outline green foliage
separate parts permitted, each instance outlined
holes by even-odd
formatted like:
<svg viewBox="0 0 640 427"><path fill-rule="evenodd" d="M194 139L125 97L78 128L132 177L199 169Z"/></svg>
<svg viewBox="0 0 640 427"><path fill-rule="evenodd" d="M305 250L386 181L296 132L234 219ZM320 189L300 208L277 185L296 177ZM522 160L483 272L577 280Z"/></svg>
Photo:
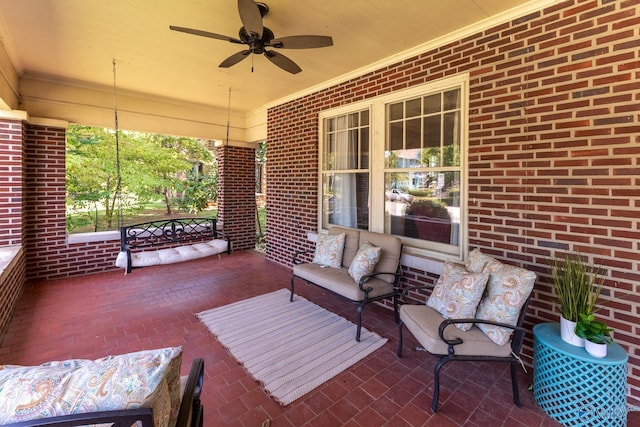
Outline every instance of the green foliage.
<svg viewBox="0 0 640 427"><path fill-rule="evenodd" d="M438 199L416 199L406 208L405 213L407 215L431 218L436 218L450 220L450 217L446 205Z"/></svg>
<svg viewBox="0 0 640 427"><path fill-rule="evenodd" d="M552 271L555 292L559 303L562 316L568 320L576 322L580 320L580 314L590 315L594 312L596 303L599 297L603 281L599 280L598 273L596 268L585 264L580 254L566 255L564 257L555 259Z"/></svg>
<svg viewBox="0 0 640 427"><path fill-rule="evenodd" d="M163 199L167 214L171 214L171 205L177 197L179 191L188 180L188 172L192 170L195 164L204 164L205 171L214 160L213 154L205 147L203 140L146 133L122 131L118 133L118 142L120 158L121 197L117 198L118 171L116 157L116 136L114 130L85 126L70 126L67 132L66 176L67 180L67 205L71 213L84 213L84 218L94 223L94 231L114 229L115 216L120 213L124 216L132 214L151 201ZM78 221L67 220L67 229L71 232L79 225Z"/></svg>
<svg viewBox="0 0 640 427"><path fill-rule="evenodd" d="M579 337L597 344L611 343L612 341L610 334L614 330L607 326L604 322L596 321L594 314L589 314L579 313L580 320L576 323L575 334Z"/></svg>
<svg viewBox="0 0 640 427"><path fill-rule="evenodd" d="M217 201L218 180L217 169L214 172L200 177L191 171L189 172L187 181L183 183L182 190L182 196L179 202L181 209L189 211L191 213L198 213L206 208L209 201Z"/></svg>
<svg viewBox="0 0 640 427"><path fill-rule="evenodd" d="M433 195L433 190L429 188L424 188L420 189L416 189L408 190L408 193L414 196L415 197L429 197Z"/></svg>

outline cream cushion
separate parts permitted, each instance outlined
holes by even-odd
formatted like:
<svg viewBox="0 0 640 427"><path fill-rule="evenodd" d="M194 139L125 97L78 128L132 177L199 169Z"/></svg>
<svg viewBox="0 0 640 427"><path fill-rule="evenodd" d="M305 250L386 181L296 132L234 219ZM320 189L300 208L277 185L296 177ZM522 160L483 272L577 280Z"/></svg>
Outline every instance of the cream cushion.
<svg viewBox="0 0 640 427"><path fill-rule="evenodd" d="M143 267L181 262L205 257L222 253L228 251L228 244L227 240L219 239L214 239L209 241L205 242L156 250L149 250L131 253L131 261L133 267ZM127 252L121 251L118 255L115 263L116 267L123 268L127 268Z"/></svg>
<svg viewBox="0 0 640 427"><path fill-rule="evenodd" d="M400 306L400 319L418 341L421 346L433 354L440 355L448 354L448 345L439 338L438 329L444 318L437 310L423 304L417 305L408 304ZM494 342L476 326L472 326L468 331L462 331L452 325L445 329L444 335L446 339L462 338L463 343L455 346L455 355L509 356L511 351L511 345L498 345Z"/></svg>

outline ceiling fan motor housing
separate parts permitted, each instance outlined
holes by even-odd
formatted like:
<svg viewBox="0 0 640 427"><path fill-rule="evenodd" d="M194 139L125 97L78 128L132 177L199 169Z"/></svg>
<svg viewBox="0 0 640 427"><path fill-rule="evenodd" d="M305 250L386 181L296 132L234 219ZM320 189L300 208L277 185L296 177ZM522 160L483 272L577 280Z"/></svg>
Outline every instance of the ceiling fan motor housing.
<svg viewBox="0 0 640 427"><path fill-rule="evenodd" d="M239 37L242 42L248 45L252 53L256 54L260 54L264 53L265 49L265 45L269 45L274 38L274 34L269 28L265 27L263 29L263 33L261 38L256 37L255 33L249 34L244 27L241 27L239 31Z"/></svg>

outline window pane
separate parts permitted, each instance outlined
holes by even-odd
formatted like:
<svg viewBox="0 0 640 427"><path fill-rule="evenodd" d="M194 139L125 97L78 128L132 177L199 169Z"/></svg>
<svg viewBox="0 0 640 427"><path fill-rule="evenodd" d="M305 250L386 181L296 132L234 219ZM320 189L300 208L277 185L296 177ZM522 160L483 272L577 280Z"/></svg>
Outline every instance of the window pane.
<svg viewBox="0 0 640 427"><path fill-rule="evenodd" d="M428 116L423 118L424 124L423 132L424 134L424 147L440 147L441 143L441 128L440 115L434 115L432 116Z"/></svg>
<svg viewBox="0 0 640 427"><path fill-rule="evenodd" d="M460 89L454 89L444 93L444 106L443 110L449 110L456 109L460 108Z"/></svg>
<svg viewBox="0 0 640 427"><path fill-rule="evenodd" d="M347 227L363 229L368 229L369 225L369 173L333 173L331 174L324 174L322 186L322 198L323 202L322 211L322 224L323 228L327 228L331 225L339 225Z"/></svg>
<svg viewBox="0 0 640 427"><path fill-rule="evenodd" d="M335 130L336 129L335 124L335 119L333 118L326 120L326 128L327 132L331 132Z"/></svg>
<svg viewBox="0 0 640 427"><path fill-rule="evenodd" d="M388 113L389 120L398 120L403 118L403 103L402 102L389 105L389 115Z"/></svg>
<svg viewBox="0 0 640 427"><path fill-rule="evenodd" d="M421 99L419 98L407 101L406 106L406 117L413 117L421 115Z"/></svg>
<svg viewBox="0 0 640 427"><path fill-rule="evenodd" d="M417 149L421 148L421 122L420 118L413 119L407 120L406 125L407 130L406 133L406 149Z"/></svg>
<svg viewBox="0 0 640 427"><path fill-rule="evenodd" d="M444 113L444 136L443 140L444 148L444 158L443 160L444 166L460 166L460 112Z"/></svg>
<svg viewBox="0 0 640 427"><path fill-rule="evenodd" d="M362 126L370 125L369 124L369 112L367 109L366 111L362 111L360 114L360 121Z"/></svg>
<svg viewBox="0 0 640 427"><path fill-rule="evenodd" d="M429 114L439 112L441 111L441 94L439 93L424 97L424 114Z"/></svg>
<svg viewBox="0 0 640 427"><path fill-rule="evenodd" d="M347 119L346 121L346 116L340 116L336 118L337 124L337 130L344 130L346 127Z"/></svg>
<svg viewBox="0 0 640 427"><path fill-rule="evenodd" d="M460 196L459 192L460 178L460 172L456 171L442 172L433 172L385 173L385 215L387 219L384 232L406 237L457 246L460 246Z"/></svg>
<svg viewBox="0 0 640 427"><path fill-rule="evenodd" d="M399 150L403 149L403 122L395 122L389 124L389 129L388 146L390 151Z"/></svg>
<svg viewBox="0 0 640 427"><path fill-rule="evenodd" d="M360 154L360 169L369 169L369 158L370 154L369 143L369 132L368 128L360 128L360 145L361 149Z"/></svg>
<svg viewBox="0 0 640 427"><path fill-rule="evenodd" d="M324 170L333 170L335 166L334 162L335 160L335 134L327 134L325 140L323 167Z"/></svg>
<svg viewBox="0 0 640 427"><path fill-rule="evenodd" d="M348 117L349 121L349 126L350 128L357 127L359 122L358 117L359 119L359 114L357 113L352 113L351 115L350 113Z"/></svg>

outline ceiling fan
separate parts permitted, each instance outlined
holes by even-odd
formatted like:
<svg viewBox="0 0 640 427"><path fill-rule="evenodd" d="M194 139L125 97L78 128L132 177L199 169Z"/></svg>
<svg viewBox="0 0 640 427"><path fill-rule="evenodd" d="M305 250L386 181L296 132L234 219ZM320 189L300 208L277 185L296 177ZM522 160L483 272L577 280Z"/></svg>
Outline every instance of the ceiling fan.
<svg viewBox="0 0 640 427"><path fill-rule="evenodd" d="M243 25L239 31L239 38L235 38L210 32L171 25L170 29L172 30L215 39L228 41L237 44L244 44L248 46L246 50L235 53L220 63L219 67L226 68L233 66L252 54L264 54L269 61L286 71L293 74L300 72L301 68L294 62L284 55L273 50L267 50L267 48L286 49L302 49L332 46L333 42L331 36L309 35L303 35L275 38L274 33L268 28L263 26L262 18L266 15L269 10L268 6L264 3L251 0L238 0L238 9L241 21Z"/></svg>

